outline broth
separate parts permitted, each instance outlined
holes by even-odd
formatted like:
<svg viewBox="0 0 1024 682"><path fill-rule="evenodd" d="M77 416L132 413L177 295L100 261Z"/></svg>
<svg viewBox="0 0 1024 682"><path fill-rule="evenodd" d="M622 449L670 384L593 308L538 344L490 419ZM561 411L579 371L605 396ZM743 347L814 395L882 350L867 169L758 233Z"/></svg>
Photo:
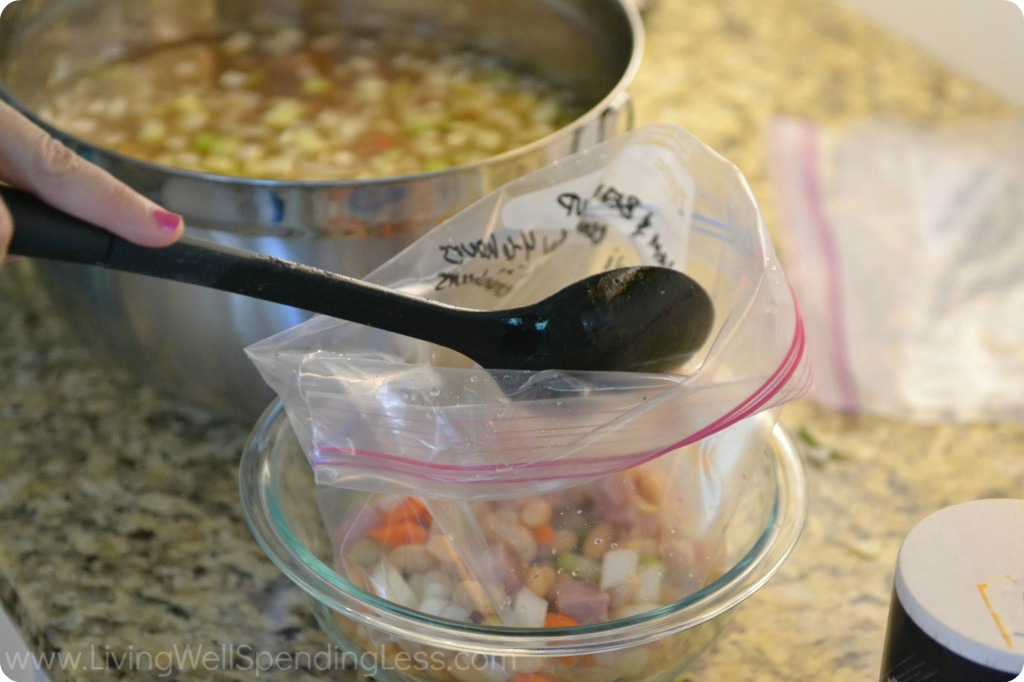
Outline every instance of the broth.
<svg viewBox="0 0 1024 682"><path fill-rule="evenodd" d="M514 71L490 56L433 39L405 34L335 32L312 36L291 27L266 34L238 33L213 41L183 43L103 66L47 94L38 113L51 124L91 144L165 166L222 175L279 180L359 180L441 170L478 161L521 146L556 131L581 113L568 97L535 76Z"/></svg>

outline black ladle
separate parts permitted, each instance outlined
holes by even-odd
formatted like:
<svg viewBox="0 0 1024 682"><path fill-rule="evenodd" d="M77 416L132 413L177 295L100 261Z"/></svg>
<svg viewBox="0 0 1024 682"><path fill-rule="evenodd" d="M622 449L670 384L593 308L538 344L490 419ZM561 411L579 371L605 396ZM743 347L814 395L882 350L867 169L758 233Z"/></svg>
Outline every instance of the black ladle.
<svg viewBox="0 0 1024 682"><path fill-rule="evenodd" d="M708 294L688 276L672 269L648 266L620 268L586 278L533 305L507 310L483 311L460 308L428 300L319 269L186 236L171 246L160 248L140 247L59 211L22 191L0 186L0 195L9 207L16 227L10 249L12 254L91 265L209 287L351 321L438 344L460 352L486 368L536 370L540 369L668 372L692 355L705 342L713 322L713 308Z"/></svg>

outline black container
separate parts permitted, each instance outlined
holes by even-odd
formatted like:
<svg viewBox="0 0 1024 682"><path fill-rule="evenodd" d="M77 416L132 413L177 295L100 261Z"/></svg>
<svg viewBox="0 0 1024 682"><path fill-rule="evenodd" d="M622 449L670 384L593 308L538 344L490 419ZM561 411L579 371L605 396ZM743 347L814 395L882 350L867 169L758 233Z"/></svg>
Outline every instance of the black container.
<svg viewBox="0 0 1024 682"><path fill-rule="evenodd" d="M1024 679L1024 500L979 500L946 508L927 517L908 534L899 552L880 678L880 682L1006 682Z"/></svg>

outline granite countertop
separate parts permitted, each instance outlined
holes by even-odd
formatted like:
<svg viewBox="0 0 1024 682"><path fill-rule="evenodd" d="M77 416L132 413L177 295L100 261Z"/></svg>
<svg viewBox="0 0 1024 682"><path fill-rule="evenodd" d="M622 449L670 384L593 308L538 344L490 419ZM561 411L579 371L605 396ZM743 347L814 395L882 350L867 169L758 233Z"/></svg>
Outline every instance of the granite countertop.
<svg viewBox="0 0 1024 682"><path fill-rule="evenodd" d="M92 362L84 349L66 336L49 306L30 285L29 264L22 260L0 270L0 463L0 598L34 652L65 657L49 671L53 682L115 679L255 679L258 661L277 663L287 674L259 669L264 679L357 679L354 674L295 670L288 657L328 647L299 594L261 553L242 518L237 491L237 462L249 427L197 411ZM903 536L922 516L950 504L975 498L1019 496L1024 486L1024 425L915 424L877 417L842 415L803 401L787 406L782 417L789 429L812 434L824 447L807 459L811 510L799 547L771 583L739 608L727 631L682 679L688 681L864 681L877 678L896 551ZM932 124L1014 111L994 96L830 2L818 0L658 0L647 13L647 53L633 90L638 121L679 123L739 165L762 205L770 226L775 223L775 205L767 177L766 125L772 115L795 115L830 124L883 115ZM119 671L119 661L189 646L215 664L178 673Z"/></svg>

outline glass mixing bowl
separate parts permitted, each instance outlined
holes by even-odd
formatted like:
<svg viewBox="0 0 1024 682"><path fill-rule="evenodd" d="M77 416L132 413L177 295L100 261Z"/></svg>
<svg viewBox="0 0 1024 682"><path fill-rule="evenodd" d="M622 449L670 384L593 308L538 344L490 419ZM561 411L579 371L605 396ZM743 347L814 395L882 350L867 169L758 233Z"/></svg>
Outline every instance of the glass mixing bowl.
<svg viewBox="0 0 1024 682"><path fill-rule="evenodd" d="M315 486L308 461L298 444L281 404L275 401L260 418L243 452L240 470L240 491L244 512L257 541L270 558L308 597L317 619L344 660L379 681L456 680L463 682L554 682L559 680L654 681L674 679L721 633L733 608L752 595L770 579L793 549L803 527L807 504L803 463L792 439L781 426L774 427L766 450L751 475L726 532L720 574L705 586L677 601L639 615L601 623L549 630L472 624L448 620L405 608L362 590L333 569L333 546L318 509L325 505L339 507L360 505L366 493Z"/></svg>

